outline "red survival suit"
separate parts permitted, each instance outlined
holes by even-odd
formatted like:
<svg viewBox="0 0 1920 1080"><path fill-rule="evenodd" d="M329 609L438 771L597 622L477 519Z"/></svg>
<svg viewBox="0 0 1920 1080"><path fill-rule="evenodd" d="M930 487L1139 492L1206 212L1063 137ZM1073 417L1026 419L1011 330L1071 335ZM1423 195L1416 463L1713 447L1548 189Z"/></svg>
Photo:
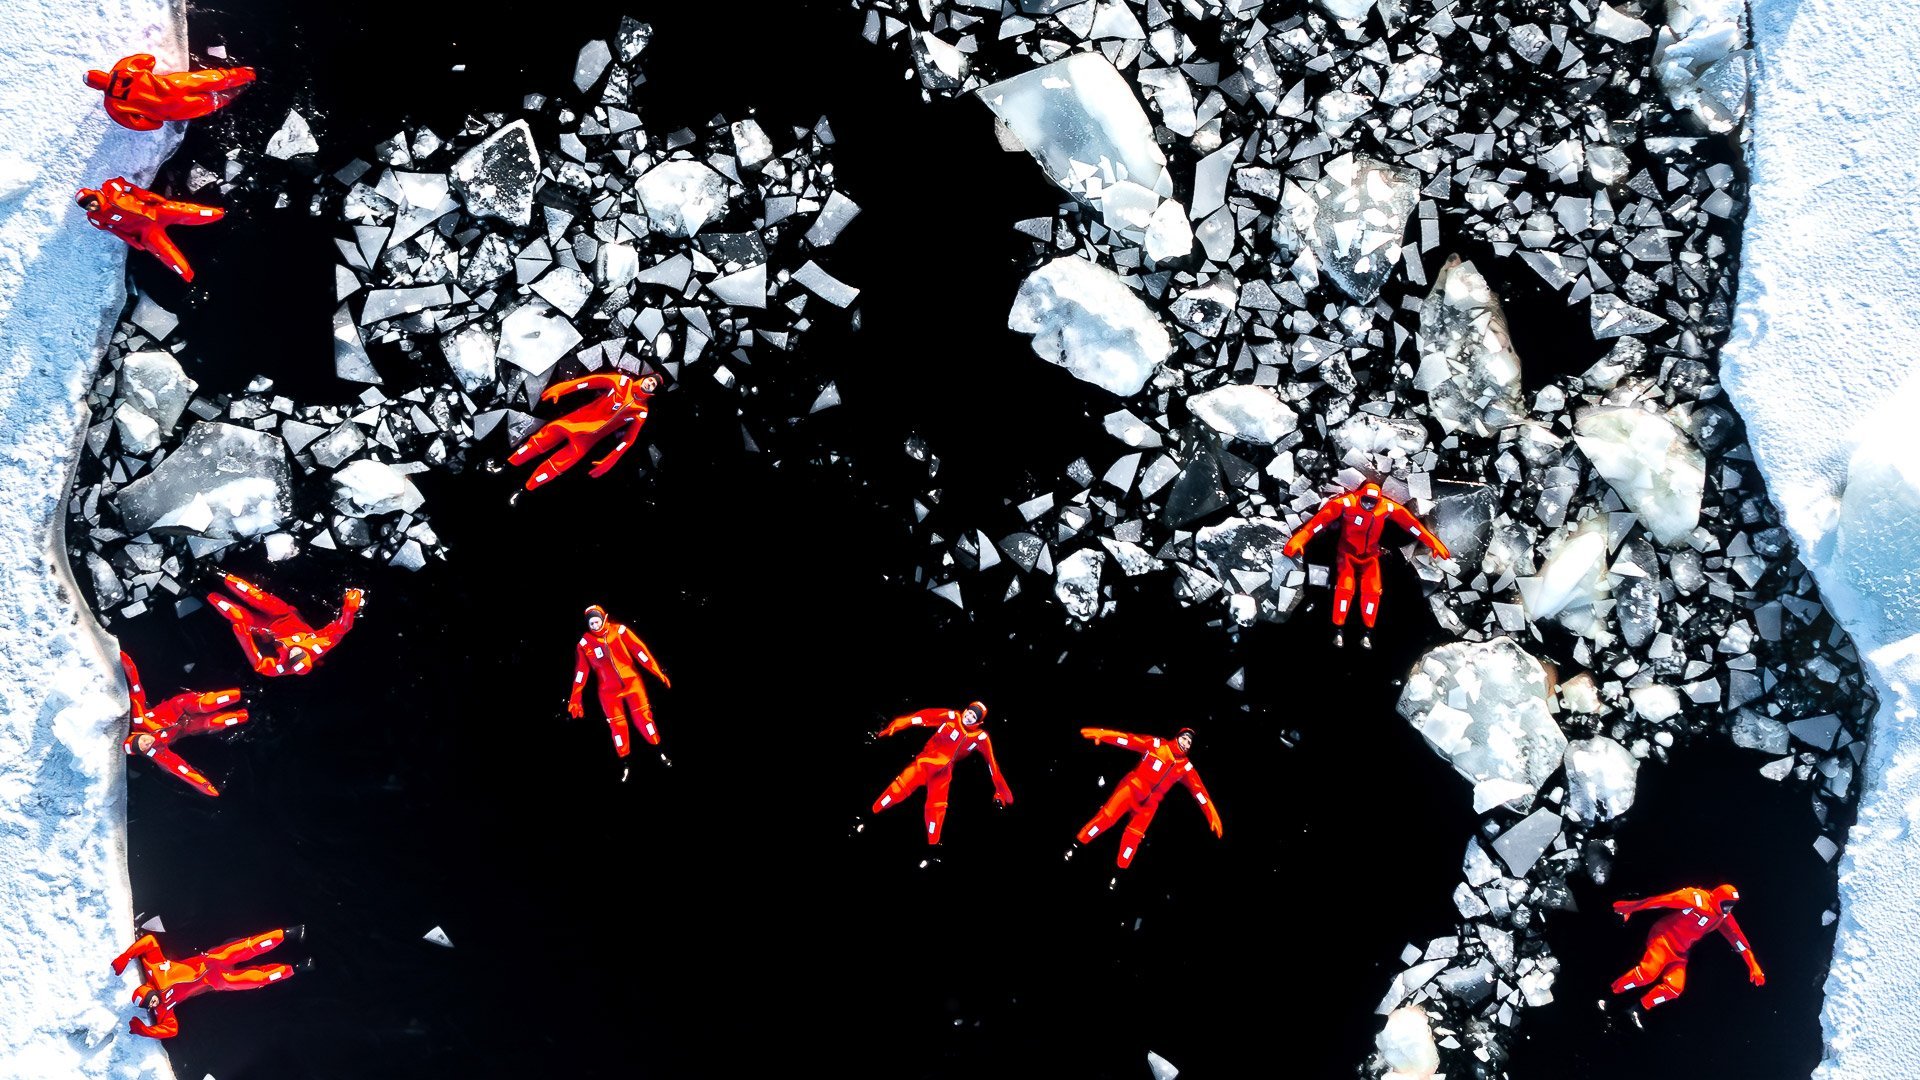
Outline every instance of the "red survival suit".
<svg viewBox="0 0 1920 1080"><path fill-rule="evenodd" d="M583 717L582 696L589 671L597 678L597 693L618 756L625 759L630 753L629 717L648 743L656 746L661 742L639 671L645 669L670 688L671 683L648 648L627 625L609 620L603 609L595 606L586 609L590 627L576 646L576 667L568 704L568 713L575 718ZM601 622L600 630L591 629L591 621L597 616Z"/></svg>
<svg viewBox="0 0 1920 1080"><path fill-rule="evenodd" d="M1187 785L1206 817L1215 837L1223 836L1223 823L1200 777L1178 742L1182 735L1191 735L1191 729L1183 728L1171 740L1104 729L1082 728L1081 735L1098 743L1142 752L1141 760L1117 785L1111 797L1077 835L1078 843L1086 844L1130 814L1130 820L1122 838L1116 865L1124 869L1130 865L1165 794L1177 783Z"/></svg>
<svg viewBox="0 0 1920 1080"><path fill-rule="evenodd" d="M542 395L542 401L552 403L581 389L603 390L601 397L545 425L508 457L511 464L520 465L543 454L552 453L525 482L525 490L536 490L580 463L595 446L610 437L619 436L614 448L592 466L589 475L596 478L610 471L633 444L648 415L647 402L660 383L653 374L637 379L624 373L610 372L593 374L549 387Z"/></svg>
<svg viewBox="0 0 1920 1080"><path fill-rule="evenodd" d="M987 709L981 702L972 702L963 710L929 708L893 720L874 737L887 737L911 727L934 728L934 733L912 763L887 788L871 807L876 814L904 800L924 783L927 789L924 810L927 843L939 844L948 802L953 766L976 750L983 753L994 785L996 802L1003 807L1013 804L1013 796L998 765L989 737L982 726Z"/></svg>
<svg viewBox="0 0 1920 1080"><path fill-rule="evenodd" d="M255 990L292 977L296 969L290 965L277 963L250 968L236 966L279 946L289 934L289 930L279 929L232 941L201 954L178 960L167 959L154 936L146 933L112 962L115 974L121 974L130 960L138 959L144 968L144 982L133 994L133 1000L151 1009L153 1023L131 1018L129 1027L135 1034L162 1039L172 1037L180 1030L174 1010L181 1002L207 992ZM296 938L304 932L299 928L289 928Z"/></svg>
<svg viewBox="0 0 1920 1080"><path fill-rule="evenodd" d="M290 604L229 573L223 580L238 599L216 592L208 594L208 602L232 623L233 632L254 670L264 676L305 675L348 633L365 601L362 589L346 589L340 617L318 630L313 629ZM262 653L262 641L271 647L271 653Z"/></svg>
<svg viewBox="0 0 1920 1080"><path fill-rule="evenodd" d="M104 105L110 117L124 127L142 131L157 130L167 121L184 121L203 117L227 105L243 88L255 80L255 69L247 67L155 74L156 57L142 53L120 59L109 72L96 69L86 72L86 85L104 92Z"/></svg>
<svg viewBox="0 0 1920 1080"><path fill-rule="evenodd" d="M1740 896L1733 886L1724 884L1712 890L1690 887L1643 900L1616 900L1612 908L1626 920L1639 911L1653 909L1678 909L1660 918L1650 931L1645 954L1639 964L1612 984L1615 995L1646 986L1640 1004L1649 1009L1680 996L1685 988L1688 953L1700 941L1715 930L1728 939L1746 964L1753 986L1765 985L1765 976L1731 910Z"/></svg>
<svg viewBox="0 0 1920 1080"><path fill-rule="evenodd" d="M171 200L117 177L108 180L98 189L81 189L75 198L86 210L87 220L96 227L114 235L135 249L152 254L188 283L195 277L191 266L164 229L173 225L205 225L224 218L224 209Z"/></svg>
<svg viewBox="0 0 1920 1080"><path fill-rule="evenodd" d="M131 729L122 746L129 756L146 756L167 772L209 797L218 797L219 791L207 778L170 750L172 740L226 729L245 723L249 717L246 708L232 708L242 699L239 688L202 692L182 692L150 709L134 660L123 651L120 658L128 685ZM142 750L143 735L147 746Z"/></svg>
<svg viewBox="0 0 1920 1080"><path fill-rule="evenodd" d="M1287 541L1282 554L1297 558L1313 537L1338 519L1341 524L1340 559L1336 578L1332 618L1335 626L1345 626L1357 585L1362 599L1361 615L1364 627L1374 627L1382 588L1379 564L1382 534L1388 522L1401 526L1441 559L1451 558L1447 547L1402 505L1382 495L1378 484L1368 483L1358 492L1351 492L1331 499Z"/></svg>

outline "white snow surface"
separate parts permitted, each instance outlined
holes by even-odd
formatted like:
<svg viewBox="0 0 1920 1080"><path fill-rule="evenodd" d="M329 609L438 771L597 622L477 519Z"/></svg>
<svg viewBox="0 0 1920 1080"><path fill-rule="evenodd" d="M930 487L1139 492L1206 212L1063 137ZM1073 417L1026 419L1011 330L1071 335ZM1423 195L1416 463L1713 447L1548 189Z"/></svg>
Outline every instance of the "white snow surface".
<svg viewBox="0 0 1920 1080"><path fill-rule="evenodd" d="M1723 354L1722 381L1747 424L1755 455L1830 609L1857 643L1882 700L1869 740L1859 813L1840 864L1841 909L1823 1019L1828 1045L1818 1080L1860 1080L1920 1076L1920 991L1920 804L1920 562L1920 485L1910 433L1920 396L1920 166L1914 159L1920 124L1911 89L1920 70L1920 0L1755 0L1752 10L1756 71L1751 154L1754 182L1745 231L1735 329Z"/></svg>
<svg viewBox="0 0 1920 1080"><path fill-rule="evenodd" d="M0 457L0 557L13 569L0 599L0 861L0 1079L171 1077L161 1045L127 1031L135 976L114 977L108 963L131 939L133 924L125 847L124 697L112 648L83 607L62 553L63 502L88 417L83 401L124 298L125 246L90 227L72 200L77 189L120 174L145 185L177 140L177 132L131 132L112 125L82 74L133 52L154 52L164 70L181 67L185 52L184 12L172 0L6 0L0 28L7 58L0 71L0 158L12 163L0 202L0 411L6 438Z"/></svg>

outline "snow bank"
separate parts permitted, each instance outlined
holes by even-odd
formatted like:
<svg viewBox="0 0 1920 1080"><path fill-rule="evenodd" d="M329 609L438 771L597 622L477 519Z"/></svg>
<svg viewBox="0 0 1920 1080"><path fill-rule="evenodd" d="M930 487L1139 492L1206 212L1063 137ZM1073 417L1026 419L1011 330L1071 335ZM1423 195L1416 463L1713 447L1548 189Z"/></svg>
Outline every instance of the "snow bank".
<svg viewBox="0 0 1920 1080"><path fill-rule="evenodd" d="M133 925L126 869L122 691L109 644L80 605L59 540L64 493L87 415L81 403L122 302L125 247L91 229L71 200L75 189L118 174L145 184L176 141L166 133L135 133L112 126L81 75L134 51L153 51L165 66L178 66L185 53L183 11L169 0L8 0L4 31L7 59L0 71L0 297L0 559L15 570L0 593L0 656L0 931L0 1077L170 1077L161 1046L126 1031L133 977L114 978L107 962L128 942Z"/></svg>
<svg viewBox="0 0 1920 1080"><path fill-rule="evenodd" d="M1920 560L1920 473L1909 433L1920 396L1920 215L1913 147L1920 142L1920 116L1910 89L1920 68L1920 0L1755 0L1752 13L1757 66L1753 118L1753 195L1746 225L1736 327L1723 356L1723 383L1748 425L1755 454L1832 612L1854 638L1882 697L1868 749L1859 815L1840 867L1841 917L1823 1019L1829 1046L1816 1076L1828 1080L1920 1076L1920 1047L1908 1035L1920 1022L1920 940L1912 932L1920 913L1920 630L1914 568Z"/></svg>

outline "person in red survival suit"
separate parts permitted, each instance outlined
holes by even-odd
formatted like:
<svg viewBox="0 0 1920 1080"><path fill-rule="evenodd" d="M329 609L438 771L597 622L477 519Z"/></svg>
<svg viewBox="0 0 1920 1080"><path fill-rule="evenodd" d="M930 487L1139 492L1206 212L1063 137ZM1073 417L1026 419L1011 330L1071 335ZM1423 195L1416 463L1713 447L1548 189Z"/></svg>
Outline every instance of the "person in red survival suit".
<svg viewBox="0 0 1920 1080"><path fill-rule="evenodd" d="M1379 562L1383 529L1389 521L1408 530L1439 559L1451 558L1448 548L1402 505L1384 496L1378 484L1369 482L1359 490L1332 498L1288 540L1282 553L1296 559L1313 537L1338 519L1342 528L1332 616L1336 628L1334 645L1344 644L1343 631L1357 587L1361 597L1362 647L1371 648L1370 630L1374 627L1382 589Z"/></svg>
<svg viewBox="0 0 1920 1080"><path fill-rule="evenodd" d="M294 926L232 941L198 955L169 961L152 934L144 934L111 963L116 975L123 973L130 960L138 959L144 970L144 983L134 992L133 1000L151 1011L152 1023L131 1017L129 1027L136 1034L162 1040L177 1034L180 1026L173 1010L184 1001L207 992L255 990L290 978L298 971L311 969L311 959L298 968L281 962L243 969L237 965L263 954L287 940L301 941L305 935L304 926Z"/></svg>
<svg viewBox="0 0 1920 1080"><path fill-rule="evenodd" d="M1732 912L1740 896L1734 887L1725 883L1711 891L1690 887L1642 900L1619 900L1611 906L1625 921L1640 910L1675 909L1653 924L1643 957L1637 966L1611 984L1615 995L1646 987L1640 1002L1647 1010L1678 997L1684 992L1689 951L1701 940L1715 931L1726 937L1747 965L1751 984L1763 987L1766 977Z"/></svg>
<svg viewBox="0 0 1920 1080"><path fill-rule="evenodd" d="M988 708L977 700L958 711L948 708L930 708L896 718L869 738L874 739L890 736L911 727L931 728L934 732L916 758L885 790L871 808L877 814L902 801L924 784L927 790L924 808L927 844L940 843L954 765L976 750L984 755L995 790L995 804L1003 808L1012 805L1014 798L997 762L989 736L982 725Z"/></svg>
<svg viewBox="0 0 1920 1080"><path fill-rule="evenodd" d="M222 730L246 723L249 717L246 709L236 707L242 698L239 688L179 693L150 709L134 660L123 651L120 656L128 687L131 729L122 746L129 756L144 756L169 773L208 797L218 797L219 791L209 780L169 749L175 739Z"/></svg>
<svg viewBox="0 0 1920 1080"><path fill-rule="evenodd" d="M155 74L156 57L142 53L120 59L110 71L89 70L84 78L88 86L103 92L106 112L120 126L142 131L156 130L168 121L184 121L204 117L230 103L237 93L256 79L252 67L218 68L163 74Z"/></svg>
<svg viewBox="0 0 1920 1080"><path fill-rule="evenodd" d="M509 463L518 466L543 454L552 453L525 482L525 490L534 491L579 464L596 445L617 435L615 447L593 465L588 476L597 478L610 471L633 444L648 415L647 401L660 387L660 378L652 374L636 379L621 372L592 374L547 388L541 400L550 404L581 389L603 390L601 397L541 427L529 440L511 453Z"/></svg>
<svg viewBox="0 0 1920 1080"><path fill-rule="evenodd" d="M1076 842L1085 846L1130 814L1115 864L1125 870L1134 859L1165 794L1177 783L1186 785L1205 814L1215 837L1223 836L1222 820L1193 763L1187 757L1195 737L1192 729L1181 727L1172 740L1095 728L1082 728L1081 735L1096 742L1140 752L1143 756L1092 819L1077 833Z"/></svg>
<svg viewBox="0 0 1920 1080"><path fill-rule="evenodd" d="M165 230L172 225L204 225L223 219L224 209L167 199L118 177L105 181L99 189L81 189L76 195L76 203L85 210L88 221L96 227L114 235L135 249L152 254L188 283L195 277L191 266Z"/></svg>
<svg viewBox="0 0 1920 1080"><path fill-rule="evenodd" d="M231 573L223 577L234 598L218 592L209 593L206 600L232 623L233 633L256 673L269 677L307 674L350 631L364 603L364 590L347 588L339 618L315 631L291 605ZM262 652L262 642L271 647L271 653Z"/></svg>
<svg viewBox="0 0 1920 1080"><path fill-rule="evenodd" d="M616 754L623 759L630 755L630 719L650 746L658 746L661 742L640 674L645 669L669 688L672 684L649 649L627 625L609 620L604 609L596 605L585 609L587 632L577 643L575 672L567 707L570 717L583 718L582 696L589 672L596 677L600 705L609 727Z"/></svg>

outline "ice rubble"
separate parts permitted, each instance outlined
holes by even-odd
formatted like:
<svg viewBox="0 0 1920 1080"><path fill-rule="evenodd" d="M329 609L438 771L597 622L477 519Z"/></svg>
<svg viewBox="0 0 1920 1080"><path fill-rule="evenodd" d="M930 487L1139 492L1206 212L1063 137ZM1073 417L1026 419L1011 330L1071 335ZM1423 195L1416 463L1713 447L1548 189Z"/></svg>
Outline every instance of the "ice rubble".
<svg viewBox="0 0 1920 1080"><path fill-rule="evenodd" d="M1465 430L1482 438L1519 422L1526 415L1520 399L1521 360L1514 351L1498 297L1472 263L1454 255L1444 263L1421 310L1416 342L1420 360L1413 387L1428 394L1434 419L1446 433Z"/></svg>
<svg viewBox="0 0 1920 1080"><path fill-rule="evenodd" d="M104 962L128 943L134 924L127 874L123 736L125 701L112 647L85 612L59 537L69 476L88 420L80 402L121 302L128 251L88 226L71 202L75 189L117 174L146 186L178 137L168 132L131 132L113 125L100 108L100 95L74 78L75 60L152 52L164 70L185 66L185 25L177 6L157 0L109 0L78 13L66 4L12 4L7 13L8 62L0 70L0 242L11 270L0 274L0 375L7 404L6 452L0 455L0 548L12 573L0 599L7 636L8 677L0 681L0 935L8 961L0 967L4 1039L0 1071L10 1076L158 1080L172 1076L163 1046L128 1032L129 997L138 977L116 978ZM143 361L114 398L97 403L92 419L111 428L122 405L160 428L174 390Z"/></svg>
<svg viewBox="0 0 1920 1080"><path fill-rule="evenodd" d="M1085 259L1067 255L1037 268L1023 280L1008 318L1008 329L1032 335L1032 349L1043 359L1066 368L1072 375L1123 397L1138 394L1172 348L1167 331L1118 275Z"/></svg>
<svg viewBox="0 0 1920 1080"><path fill-rule="evenodd" d="M1568 743L1551 714L1546 673L1537 660L1507 637L1485 642L1457 642L1431 648L1416 664L1403 689L1397 708L1436 751L1472 784L1475 813L1531 797L1559 768Z"/></svg>
<svg viewBox="0 0 1920 1080"><path fill-rule="evenodd" d="M1686 542L1699 522L1701 498L1705 482L1705 456L1670 422L1659 415L1633 408L1601 408L1584 411L1576 421L1574 442L1660 543L1675 547Z"/></svg>
<svg viewBox="0 0 1920 1080"><path fill-rule="evenodd" d="M1920 793L1920 740L1915 723L1920 664L1911 599L1915 545L1911 467L1920 321L1912 302L1915 267L1920 265L1920 221L1898 209L1912 205L1912 148L1920 134L1920 117L1908 104L1913 73L1920 70L1920 3L1799 5L1761 0L1752 9L1754 65L1753 200L1743 240L1739 314L1723 357L1723 379L1745 422L1754 453L1837 623L1813 628L1837 641L1851 634L1871 678L1871 689L1849 684L1845 666L1834 675L1848 693L1797 711L1741 710L1736 734L1788 774L1813 766L1813 777L1865 774L1857 816L1839 861L1839 917L1822 1019L1827 1045L1818 1080L1855 1080L1920 1074L1920 1053L1907 1033L1920 1023L1920 998L1912 990L1920 953L1914 934L1920 843L1913 826ZM1820 713L1837 718L1839 753L1828 752L1825 720L1812 753L1782 721ZM1871 740L1861 743L1859 725L1878 695ZM1831 859L1838 847L1825 835L1818 855ZM1727 3L1716 18L1737 19L1739 5Z"/></svg>
<svg viewBox="0 0 1920 1080"><path fill-rule="evenodd" d="M1585 825L1591 825L1617 817L1630 809L1637 793L1638 760L1621 744L1605 736L1569 742L1565 755L1565 766L1568 785L1567 811L1574 820Z"/></svg>
<svg viewBox="0 0 1920 1080"><path fill-rule="evenodd" d="M579 56L584 99L530 95L518 114L484 112L447 137L424 128L399 133L316 182L251 168L263 151L246 145L196 169L222 190L305 205L338 221L334 373L364 388L324 406L295 402L262 377L237 394L207 393L185 378L197 354L160 298L143 296L120 324L93 392L96 415L71 513L76 557L85 559L103 615L139 614L161 600L190 611L180 578L195 559L217 555L234 542L265 535L270 558L289 558L305 546L358 552L413 570L446 553L409 476L430 469L463 470L483 439L516 444L534 431L540 394L551 382L597 370L652 371L672 383L699 369L729 387L751 379L753 350L791 348L830 306L847 307L859 294L822 265L860 207L833 183L828 124L770 132L753 121L716 118L700 132L648 130L633 99L651 29L628 18L611 41L590 43ZM216 433L245 454L225 453L226 478L197 448ZM546 146L535 140L534 114L559 134Z"/></svg>

